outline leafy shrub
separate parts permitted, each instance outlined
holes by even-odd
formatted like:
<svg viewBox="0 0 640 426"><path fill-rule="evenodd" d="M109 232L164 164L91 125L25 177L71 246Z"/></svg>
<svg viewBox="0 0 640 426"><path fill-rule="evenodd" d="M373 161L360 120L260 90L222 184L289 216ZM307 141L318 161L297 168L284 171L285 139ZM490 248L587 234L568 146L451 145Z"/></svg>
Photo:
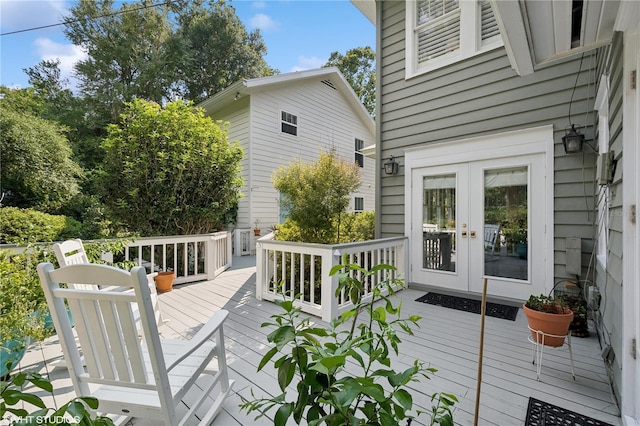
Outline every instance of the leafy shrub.
<svg viewBox="0 0 640 426"><path fill-rule="evenodd" d="M249 412L258 411L258 418L277 408L273 420L275 426L287 424L291 416L297 424L320 425L399 425L401 421L409 423L422 412L414 408L413 398L407 389L409 384L437 371L417 360L404 370L396 371L391 364L391 351L398 357L401 340L395 326L410 334L421 318L417 315L401 318L401 305L395 306L388 295L394 295L394 288L403 287L405 282L390 277L395 268L389 265L377 265L368 270L356 264L344 264L333 267L331 275L340 273L336 297L342 293L347 294L354 306L332 322L328 328L320 327L307 317L302 317L292 295L283 295L283 300L278 303L285 313L272 315L273 321L262 326L275 328L266 338L274 345L264 356L258 366L259 371L277 357L273 365L277 370L277 382L282 393L270 398L244 399L241 407ZM451 406L458 401L453 394L437 393L432 396L431 424L453 425ZM361 296L366 285L370 284L369 277L380 274L387 278L372 288L372 298L362 300ZM296 393L287 392L287 387L296 382Z"/></svg>
<svg viewBox="0 0 640 426"><path fill-rule="evenodd" d="M35 269L34 259L27 255L15 255L6 250L0 250L0 335L5 342L17 338L30 337L36 339L41 339L45 337L44 322L41 317L33 314L36 310L42 312L47 310L46 300Z"/></svg>
<svg viewBox="0 0 640 426"><path fill-rule="evenodd" d="M339 222L334 220L334 228L338 228L338 239L340 243L345 243L372 240L375 238L375 213L372 211L364 211L366 212L354 213L345 213L341 215Z"/></svg>
<svg viewBox="0 0 640 426"><path fill-rule="evenodd" d="M29 243L57 241L72 238L83 237L83 227L81 223L74 219L65 216L57 215L52 215L31 209L21 209L13 207L4 207L0 209L0 243L16 244L21 245Z"/></svg>
<svg viewBox="0 0 640 426"><path fill-rule="evenodd" d="M92 411L99 407L99 401L93 397L80 397L74 398L55 410L47 407L40 397L34 392L25 392L23 388L25 384L29 383L37 389L53 394L53 387L50 381L38 373L29 372L15 374L7 381L0 381L0 419L14 421L9 414L15 417L16 424L40 424L47 425L80 424L90 426L113 426L114 422L110 418L101 416L93 417ZM24 408L26 403L37 409L31 412Z"/></svg>
<svg viewBox="0 0 640 426"><path fill-rule="evenodd" d="M83 193L79 193L70 200L59 212L82 223L82 235L76 235L84 239L97 239L112 236L114 232L112 223L106 215L104 204L100 201L96 195L88 195Z"/></svg>
<svg viewBox="0 0 640 426"><path fill-rule="evenodd" d="M361 182L361 171L355 163L339 158L334 151L321 153L319 159L313 163L304 163L299 160L277 170L272 176L273 185L283 196L281 200L281 208L288 212L290 220L299 227L294 233L300 235L298 239L288 241L300 241L310 243L336 243L336 229L333 223L339 216L345 212L349 204L350 196L359 186Z"/></svg>
<svg viewBox="0 0 640 426"><path fill-rule="evenodd" d="M339 218L332 221L332 227L324 232L317 239L314 243L329 244L345 243L372 240L375 236L375 213L371 211L357 213L344 213L340 214ZM288 218L284 223L277 226L276 240L285 241L310 242L304 240L309 234L298 223Z"/></svg>
<svg viewBox="0 0 640 426"><path fill-rule="evenodd" d="M204 115L203 110L181 101L169 102L163 107L157 104L141 100L135 100L127 104L119 125L108 125L108 136L103 143L105 154L99 181L102 197L111 217L126 229L147 236L158 235L189 234L211 232L222 222L225 214L238 200L243 182L240 173L240 162L244 153L239 144L229 142L225 128Z"/></svg>
<svg viewBox="0 0 640 426"><path fill-rule="evenodd" d="M33 115L27 111L18 111L4 105L0 100L0 168L1 192L5 194L4 205L25 208L36 208L43 211L54 212L79 191L79 180L83 174L81 168L71 159L72 153L69 143L60 125Z"/></svg>

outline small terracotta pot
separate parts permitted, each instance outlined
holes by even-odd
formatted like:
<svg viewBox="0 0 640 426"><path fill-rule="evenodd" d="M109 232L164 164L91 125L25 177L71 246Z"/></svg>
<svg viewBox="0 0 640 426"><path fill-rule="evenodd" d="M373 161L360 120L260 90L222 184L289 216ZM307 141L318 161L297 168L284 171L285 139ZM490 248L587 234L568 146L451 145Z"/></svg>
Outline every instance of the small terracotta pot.
<svg viewBox="0 0 640 426"><path fill-rule="evenodd" d="M261 230L259 229L254 229L254 236L260 236L261 232Z"/></svg>
<svg viewBox="0 0 640 426"><path fill-rule="evenodd" d="M156 288L158 293L163 293L167 292L172 291L172 289L175 277L175 272L159 272L157 276L155 276Z"/></svg>
<svg viewBox="0 0 640 426"><path fill-rule="evenodd" d="M573 319L574 312L565 307L563 312L553 313L546 313L530 309L523 304L523 311L527 317L529 326L532 330L531 333L532 339L542 345L542 336L533 330L539 330L546 334L558 336L566 336L570 325ZM564 344L565 337L554 337L544 336L544 346L559 347ZM558 310L563 309L558 306Z"/></svg>

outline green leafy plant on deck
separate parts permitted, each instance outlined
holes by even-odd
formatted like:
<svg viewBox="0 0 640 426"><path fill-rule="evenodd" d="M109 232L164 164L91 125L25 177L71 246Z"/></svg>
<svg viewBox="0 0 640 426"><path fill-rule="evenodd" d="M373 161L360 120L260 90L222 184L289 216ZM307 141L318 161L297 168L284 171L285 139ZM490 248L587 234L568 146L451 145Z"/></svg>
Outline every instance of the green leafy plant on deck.
<svg viewBox="0 0 640 426"><path fill-rule="evenodd" d="M563 314L564 310L567 306L566 302L562 296L556 297L548 295L540 294L539 296L535 295L530 295L529 299L526 301L525 306L530 309L537 311L546 313Z"/></svg>
<svg viewBox="0 0 640 426"><path fill-rule="evenodd" d="M396 356L401 342L396 326L412 336L412 326L418 326L419 316L401 317L401 304L395 306L389 296L404 285L404 281L392 277L393 266L382 264L368 270L356 264L344 264L333 267L331 275L339 274L339 284L335 297L345 292L354 307L332 321L328 328L317 327L307 317L303 317L291 298L286 294L278 304L284 309L284 313L273 315L274 322L263 323L262 327L274 327L267 340L275 345L261 360L257 370L262 369L279 354L273 365L277 370L278 384L282 393L270 398L243 399L241 407L249 412L258 411L257 419L277 407L273 420L275 425L286 424L291 415L297 424L337 426L350 425L398 425L402 421L408 424L423 411L414 408L413 398L407 389L409 383L426 378L437 370L417 360L406 369L397 372L391 365L392 351ZM437 393L432 396L431 424L453 425L451 408L457 401L456 396L445 393ZM365 288L372 283L371 277L379 274L387 278L372 287L372 298L362 298ZM296 392L286 392L297 375Z"/></svg>
<svg viewBox="0 0 640 426"><path fill-rule="evenodd" d="M57 409L48 408L39 396L32 392L25 392L23 388L26 384L53 394L53 387L49 380L37 373L28 372L15 374L7 381L0 381L0 419L12 421L8 424L66 425L71 424L76 424L100 426L113 426L114 422L110 418L98 416L93 418L90 410L96 410L100 404L95 397L76 397ZM24 406L32 406L35 410L30 412Z"/></svg>

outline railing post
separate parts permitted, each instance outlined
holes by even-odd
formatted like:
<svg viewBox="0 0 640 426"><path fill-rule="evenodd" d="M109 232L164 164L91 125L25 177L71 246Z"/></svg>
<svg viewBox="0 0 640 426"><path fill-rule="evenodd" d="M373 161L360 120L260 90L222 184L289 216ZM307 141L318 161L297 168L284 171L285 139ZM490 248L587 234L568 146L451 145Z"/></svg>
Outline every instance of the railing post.
<svg viewBox="0 0 640 426"><path fill-rule="evenodd" d="M266 275L264 260L264 254L262 244L259 240L256 243L256 291L255 295L258 300L263 300L263 283Z"/></svg>
<svg viewBox="0 0 640 426"><path fill-rule="evenodd" d="M225 236L227 244L227 251L225 259L225 267L230 267L232 264L233 250L232 239L232 235L230 231L227 231Z"/></svg>
<svg viewBox="0 0 640 426"><path fill-rule="evenodd" d="M206 244L206 266L207 280L213 280L216 275L216 264L215 260L216 256L216 251L215 247L216 247L215 241L213 235L207 239Z"/></svg>
<svg viewBox="0 0 640 426"><path fill-rule="evenodd" d="M322 303L322 317L323 321L329 322L334 318L338 316L338 300L335 294L338 284L338 275L330 276L330 272L334 265L340 264L340 251L329 249L324 251L322 258L322 281L321 285Z"/></svg>
<svg viewBox="0 0 640 426"><path fill-rule="evenodd" d="M398 265L396 265L400 276L403 277L405 287L407 287L411 279L410 274L410 266L408 252L408 239L405 239L400 242L398 249L398 257L397 261Z"/></svg>

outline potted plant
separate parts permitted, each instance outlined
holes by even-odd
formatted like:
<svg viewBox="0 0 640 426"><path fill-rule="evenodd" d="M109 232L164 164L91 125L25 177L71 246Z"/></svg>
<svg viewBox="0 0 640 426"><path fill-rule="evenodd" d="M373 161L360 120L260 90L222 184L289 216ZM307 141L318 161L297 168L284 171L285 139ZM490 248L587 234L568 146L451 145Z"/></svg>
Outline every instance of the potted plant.
<svg viewBox="0 0 640 426"><path fill-rule="evenodd" d="M256 218L254 222L254 236L260 236L261 231L259 227L260 219L258 218Z"/></svg>
<svg viewBox="0 0 640 426"><path fill-rule="evenodd" d="M558 297L546 296L542 294L538 296L532 294L523 306L523 311L526 315L533 340L540 344L553 347L563 346L565 337L568 333L569 327L573 319L574 315L573 311L567 307L563 297ZM544 336L539 333L540 332L544 333Z"/></svg>
<svg viewBox="0 0 640 426"><path fill-rule="evenodd" d="M175 272L170 270L166 271L159 272L154 278L156 284L156 288L158 293L163 293L172 291L173 286L175 278Z"/></svg>

